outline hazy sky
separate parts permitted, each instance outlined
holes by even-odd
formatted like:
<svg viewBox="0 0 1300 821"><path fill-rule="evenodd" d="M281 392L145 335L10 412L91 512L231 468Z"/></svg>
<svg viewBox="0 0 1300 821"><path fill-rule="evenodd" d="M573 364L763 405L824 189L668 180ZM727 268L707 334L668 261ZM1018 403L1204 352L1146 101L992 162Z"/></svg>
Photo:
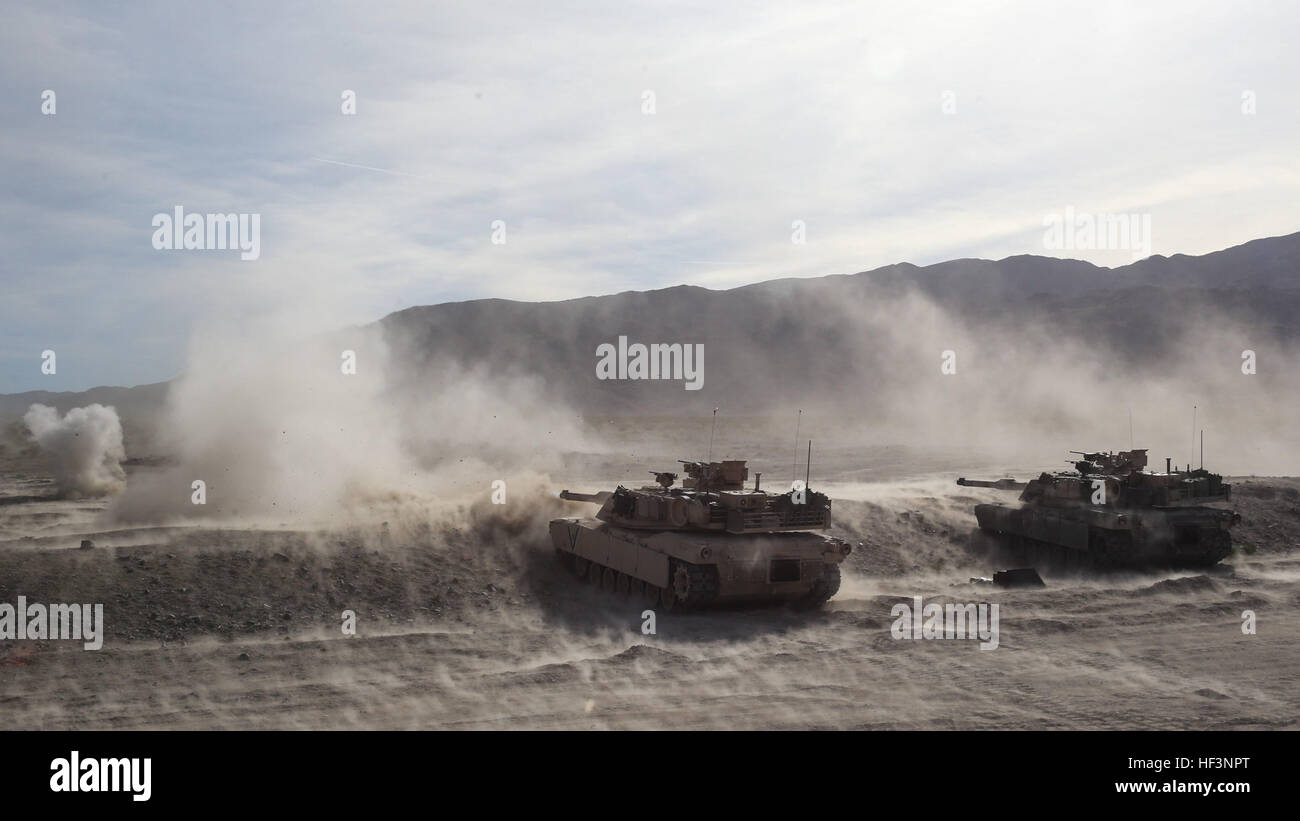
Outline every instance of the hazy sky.
<svg viewBox="0 0 1300 821"><path fill-rule="evenodd" d="M1064 212L1150 214L1154 253L1200 253L1300 229L1300 12L1293 3L824 3L182 3L9 3L0 42L4 230L0 230L0 392L162 381L181 370L191 329L219 317L274 318L296 333L367 321L410 305L479 298L558 299L688 283L721 288L777 277L849 273L894 263L1038 253L1123 265L1131 252L1045 249L1044 216ZM235 251L155 251L151 219L179 205L188 211L259 214L261 256L244 262ZM40 353L57 352L58 374L42 376ZM356 94L356 115L342 114L342 91ZM46 89L55 91L55 114L41 113ZM505 223L505 244L491 242L497 219ZM803 221L806 243L792 243L795 220Z"/></svg>

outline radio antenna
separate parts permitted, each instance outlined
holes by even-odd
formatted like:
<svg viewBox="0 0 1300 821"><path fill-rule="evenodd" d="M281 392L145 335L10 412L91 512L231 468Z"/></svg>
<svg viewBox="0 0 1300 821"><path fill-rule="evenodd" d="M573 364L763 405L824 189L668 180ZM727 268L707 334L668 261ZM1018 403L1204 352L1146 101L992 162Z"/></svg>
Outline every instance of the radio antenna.
<svg viewBox="0 0 1300 821"><path fill-rule="evenodd" d="M711 454L714 435L716 428L716 419L719 408L715 407L713 410L713 418L711 430L708 454L708 458L706 460L706 464L711 463Z"/></svg>
<svg viewBox="0 0 1300 821"><path fill-rule="evenodd" d="M811 454L812 442L810 438L808 446L808 457L806 465L806 469L805 490L807 490L810 479L810 470Z"/></svg>
<svg viewBox="0 0 1300 821"><path fill-rule="evenodd" d="M792 460L792 487L797 478L797 456L799 432L802 410L799 409L797 418L795 435L794 440L794 456Z"/></svg>

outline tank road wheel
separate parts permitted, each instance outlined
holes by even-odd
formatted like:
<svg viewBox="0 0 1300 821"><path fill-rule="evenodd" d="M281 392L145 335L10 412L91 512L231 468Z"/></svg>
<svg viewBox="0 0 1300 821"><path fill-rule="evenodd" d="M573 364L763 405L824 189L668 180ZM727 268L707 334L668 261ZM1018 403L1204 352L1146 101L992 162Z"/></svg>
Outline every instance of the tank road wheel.
<svg viewBox="0 0 1300 821"><path fill-rule="evenodd" d="M688 569L683 565L677 565L673 570L670 581L671 587L676 598L683 604L689 601L692 592L691 575Z"/></svg>
<svg viewBox="0 0 1300 821"><path fill-rule="evenodd" d="M682 603L675 593L671 584L666 588L658 588L658 594L659 606L666 612L673 612L681 608Z"/></svg>
<svg viewBox="0 0 1300 821"><path fill-rule="evenodd" d="M627 597L631 595L631 577L624 573L617 573L616 584L616 591L620 596Z"/></svg>
<svg viewBox="0 0 1300 821"><path fill-rule="evenodd" d="M604 568L596 562L589 562L587 577L587 582L595 587L599 588Z"/></svg>
<svg viewBox="0 0 1300 821"><path fill-rule="evenodd" d="M589 560L580 556L572 555L572 562L570 566L578 578L585 580L588 572Z"/></svg>
<svg viewBox="0 0 1300 821"><path fill-rule="evenodd" d="M717 592L718 584L715 567L703 567L683 562L674 562L670 569L669 588L677 608L682 609L696 606L714 598Z"/></svg>
<svg viewBox="0 0 1300 821"><path fill-rule="evenodd" d="M841 572L838 564L825 564L821 575L815 582L811 590L802 598L798 601L799 607L810 608L819 607L835 595L839 590L841 583Z"/></svg>
<svg viewBox="0 0 1300 821"><path fill-rule="evenodd" d="M617 579L618 573L610 568L604 568L601 577L600 587L603 591L610 592L615 592L617 585Z"/></svg>

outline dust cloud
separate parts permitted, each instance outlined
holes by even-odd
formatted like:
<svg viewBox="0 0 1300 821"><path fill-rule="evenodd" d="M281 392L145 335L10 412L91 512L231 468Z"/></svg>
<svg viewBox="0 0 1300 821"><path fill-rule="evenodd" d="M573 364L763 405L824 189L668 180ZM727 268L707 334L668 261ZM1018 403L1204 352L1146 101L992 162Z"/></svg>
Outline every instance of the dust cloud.
<svg viewBox="0 0 1300 821"><path fill-rule="evenodd" d="M1205 438L1205 467L1227 474L1292 475L1300 471L1300 429L1293 424L1300 394L1292 363L1300 362L1300 346L1267 324L1205 304L1187 309L1185 321L1173 325L1168 338L1133 326L1087 328L1089 320L1072 320L1066 311L972 309L946 303L913 289L900 292L868 291L863 299L829 298L789 305L774 295L772 311L783 331L779 344L810 352L801 368L800 396L775 380L769 390L791 408L804 408L804 421L861 444L892 444L951 452L974 451L997 468L1030 465L1063 470L1067 450L1149 449L1151 469L1163 470L1165 456L1178 465L1199 465L1201 430ZM720 347L710 355L733 369L762 374L769 353L747 355Z"/></svg>
<svg viewBox="0 0 1300 821"><path fill-rule="evenodd" d="M34 403L24 415L24 422L46 457L60 496L66 498L86 498L106 496L120 492L125 485L126 477L120 463L125 460L122 426L115 408L96 404L71 409L61 419L56 408Z"/></svg>
<svg viewBox="0 0 1300 821"><path fill-rule="evenodd" d="M525 375L491 374L448 362L425 363L420 373L393 361L383 331L374 326L323 336L291 338L269 334L244 337L227 328L195 336L185 374L171 386L159 436L172 465L162 472L136 479L109 512L122 522L178 518L331 524L343 521L378 521L398 517L410 506L419 518L432 509L453 510L478 498L487 499L496 487L519 494L538 484L537 465L548 465L561 449L574 447L581 438L576 414L547 396L540 382ZM196 482L203 482L204 504L196 504Z"/></svg>

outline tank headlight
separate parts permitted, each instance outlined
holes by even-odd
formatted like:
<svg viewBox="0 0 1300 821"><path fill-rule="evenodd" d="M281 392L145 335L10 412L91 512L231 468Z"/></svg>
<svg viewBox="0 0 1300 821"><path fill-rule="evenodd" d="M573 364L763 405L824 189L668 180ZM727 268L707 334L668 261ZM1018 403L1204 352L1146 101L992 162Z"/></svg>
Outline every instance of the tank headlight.
<svg viewBox="0 0 1300 821"><path fill-rule="evenodd" d="M852 546L848 542L844 542L841 548L842 554L846 556L850 554L852 550Z"/></svg>
<svg viewBox="0 0 1300 821"><path fill-rule="evenodd" d="M701 559L706 559L710 558L711 554L711 549L706 546L700 549L699 555Z"/></svg>

